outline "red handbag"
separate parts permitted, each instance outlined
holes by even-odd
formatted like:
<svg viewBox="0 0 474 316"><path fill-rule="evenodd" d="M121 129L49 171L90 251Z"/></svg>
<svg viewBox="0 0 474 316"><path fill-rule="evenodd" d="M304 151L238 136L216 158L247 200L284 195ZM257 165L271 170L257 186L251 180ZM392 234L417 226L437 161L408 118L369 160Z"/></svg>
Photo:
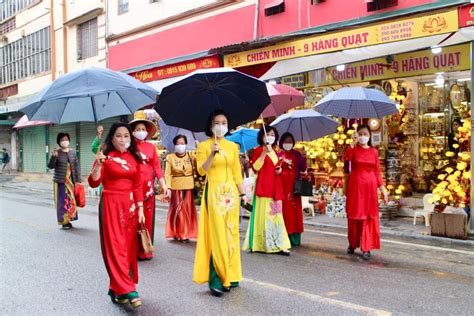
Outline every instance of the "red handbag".
<svg viewBox="0 0 474 316"><path fill-rule="evenodd" d="M81 183L76 183L74 188L75 190L74 194L75 196L76 202L76 206L82 208L86 206L86 197L84 185Z"/></svg>

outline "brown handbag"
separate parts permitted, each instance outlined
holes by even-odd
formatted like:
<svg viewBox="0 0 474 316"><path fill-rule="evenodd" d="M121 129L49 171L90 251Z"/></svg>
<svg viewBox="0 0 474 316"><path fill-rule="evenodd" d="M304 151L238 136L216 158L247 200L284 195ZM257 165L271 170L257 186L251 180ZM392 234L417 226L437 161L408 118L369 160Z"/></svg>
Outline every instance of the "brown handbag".
<svg viewBox="0 0 474 316"><path fill-rule="evenodd" d="M142 248L144 254L145 253L150 253L154 251L154 247L151 240L150 235L148 231L145 227L144 224L139 224L138 231L137 230L138 235L140 248Z"/></svg>

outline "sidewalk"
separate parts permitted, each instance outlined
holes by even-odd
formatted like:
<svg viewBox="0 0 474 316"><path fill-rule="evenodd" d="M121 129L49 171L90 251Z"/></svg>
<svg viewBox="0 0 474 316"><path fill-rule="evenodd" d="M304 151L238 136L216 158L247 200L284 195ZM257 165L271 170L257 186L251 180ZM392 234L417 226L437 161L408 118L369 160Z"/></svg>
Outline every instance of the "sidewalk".
<svg viewBox="0 0 474 316"><path fill-rule="evenodd" d="M419 220L417 225L413 225L413 217L399 217L390 221L381 221L381 235L383 239L389 237L407 239L413 241L418 241L433 242L445 245L456 245L466 247L474 247L474 240L460 240L430 236L430 229ZM16 189L23 191L38 192L43 192L49 194L53 194L52 175L48 174L15 174L0 174L0 187ZM347 229L347 220L343 218L331 218L325 215L318 214L314 217L304 213L304 223L307 229L316 228L321 230L336 231L342 233L346 233ZM161 211L167 211L168 205L157 201L157 208ZM86 189L87 194L92 197L94 193Z"/></svg>

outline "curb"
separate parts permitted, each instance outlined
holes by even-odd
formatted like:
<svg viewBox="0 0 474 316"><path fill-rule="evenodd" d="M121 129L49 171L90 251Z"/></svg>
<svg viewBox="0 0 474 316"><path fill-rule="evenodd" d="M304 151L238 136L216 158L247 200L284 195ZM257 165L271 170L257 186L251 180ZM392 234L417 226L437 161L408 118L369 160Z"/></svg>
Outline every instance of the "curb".
<svg viewBox="0 0 474 316"><path fill-rule="evenodd" d="M380 231L381 233L381 237L387 236L390 237L396 237L415 240L434 242L438 242L449 246L453 245L454 246L474 247L474 240L463 240L424 235L408 232L400 232L388 230L382 228ZM316 223L306 222L305 220L304 224L310 226L325 229L335 229L342 230L345 232L347 231L347 227L339 225L332 224Z"/></svg>
<svg viewBox="0 0 474 316"><path fill-rule="evenodd" d="M446 238L434 236L421 235L419 234L408 232L399 232L385 229L381 228L381 237L397 237L406 239L423 241L430 242L437 242L449 246L453 246L474 247L474 240L463 240ZM345 232L347 231L347 227L335 224L315 223L304 221L304 225L324 229L334 229L341 230ZM15 189L26 190L34 192L45 193L52 193L54 190L48 190L31 188L12 185L1 183L0 187ZM168 211L166 207L157 204L156 208L163 212L167 212Z"/></svg>

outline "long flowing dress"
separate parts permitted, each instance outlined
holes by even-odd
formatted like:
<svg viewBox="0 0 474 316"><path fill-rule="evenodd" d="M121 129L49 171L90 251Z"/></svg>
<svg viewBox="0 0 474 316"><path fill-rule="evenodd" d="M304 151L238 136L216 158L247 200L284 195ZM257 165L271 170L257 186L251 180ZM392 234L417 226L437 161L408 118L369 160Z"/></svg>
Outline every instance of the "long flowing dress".
<svg viewBox="0 0 474 316"><path fill-rule="evenodd" d="M282 174L281 174L283 189L283 215L285 224L290 240L292 246L299 246L301 243L301 235L304 231L302 204L301 196L295 196L293 193L296 180L301 178L300 173L306 171L307 166L306 161L299 152L295 150L289 151L282 151L279 153L279 157L282 161Z"/></svg>
<svg viewBox="0 0 474 316"><path fill-rule="evenodd" d="M51 156L50 160L48 163L48 167L55 170L53 179L54 187L54 199L57 216L57 221L59 225L68 225L70 222L78 219L77 207L74 192L74 187L75 183L80 182L80 165L75 152L71 150L65 152L60 149L59 148L57 157Z"/></svg>
<svg viewBox="0 0 474 316"><path fill-rule="evenodd" d="M220 151L215 155L211 166L207 172L202 167L211 153L214 142L212 138L199 144L197 150L197 169L200 175L206 176L206 181L203 199L201 204L194 270L193 281L197 283L209 283L210 287L220 289L238 285L242 278L239 227L239 197L237 185L242 183L241 169L239 159L239 150L236 144L224 139L219 139L218 144Z"/></svg>
<svg viewBox="0 0 474 316"><path fill-rule="evenodd" d="M365 148L361 146L357 146L354 148L349 147L345 153L345 160L351 162L351 170L348 183L347 190L346 210L348 221L348 238L350 247L355 249L360 247L364 253L373 249L380 249L380 231L379 218L378 195L377 189L383 184L379 166L378 151L373 147Z"/></svg>
<svg viewBox="0 0 474 316"><path fill-rule="evenodd" d="M283 195L281 177L276 175L275 169L279 162L277 153L273 151L267 154L263 163L259 159L264 147L258 147L254 152L251 161L252 168L257 172L253 206L248 228L244 242L243 249L254 252L277 253L289 250L291 246L285 225L282 210L282 203Z"/></svg>
<svg viewBox="0 0 474 316"><path fill-rule="evenodd" d="M159 179L163 177L162 167L161 169L160 159L157 153L156 147L152 144L146 141L136 140L138 150L140 151L143 162L141 167L144 195L144 204L145 226L149 233L153 244L154 244L155 211L155 178ZM138 259L150 259L153 257L153 253L144 253L144 252L140 243L139 246Z"/></svg>
<svg viewBox="0 0 474 316"><path fill-rule="evenodd" d="M171 201L169 206L168 215L165 231L165 238L175 238L181 240L185 240L197 237L197 215L193 193L194 185L194 178L195 162L193 157L189 153L181 157L174 154L169 154L166 160L165 177L167 185L171 190Z"/></svg>
<svg viewBox="0 0 474 316"><path fill-rule="evenodd" d="M128 151L124 153L113 151L108 154L108 159L103 162L99 179L95 181L90 174L88 181L91 187L98 187L101 182L103 189L99 206L99 224L102 255L110 279L109 294L116 296L135 293L138 280L137 243L138 210L136 203L143 201L143 191L140 170L141 166Z"/></svg>

